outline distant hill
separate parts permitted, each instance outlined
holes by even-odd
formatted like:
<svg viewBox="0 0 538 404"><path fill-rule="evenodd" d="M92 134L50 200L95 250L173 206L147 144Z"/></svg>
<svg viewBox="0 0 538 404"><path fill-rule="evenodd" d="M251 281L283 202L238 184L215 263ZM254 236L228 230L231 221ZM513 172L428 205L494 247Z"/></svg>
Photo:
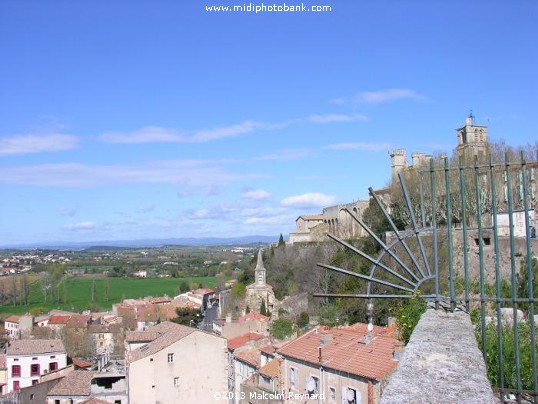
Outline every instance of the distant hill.
<svg viewBox="0 0 538 404"><path fill-rule="evenodd" d="M89 241L89 242L64 241L12 244L0 245L1 249L28 249L39 248L56 249L60 250L65 249L86 249L94 247L103 248L112 248L116 247L125 248L134 248L153 247L170 246L174 245L185 246L223 245L252 244L261 243L265 244L278 242L279 236L255 236L249 236L225 238L210 237L206 238L177 238L157 239L123 240Z"/></svg>

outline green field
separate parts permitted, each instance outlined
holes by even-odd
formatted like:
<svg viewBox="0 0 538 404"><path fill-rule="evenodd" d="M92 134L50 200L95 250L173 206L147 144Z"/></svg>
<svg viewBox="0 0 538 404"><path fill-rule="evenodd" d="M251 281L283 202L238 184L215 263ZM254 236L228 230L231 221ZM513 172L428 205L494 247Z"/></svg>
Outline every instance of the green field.
<svg viewBox="0 0 538 404"><path fill-rule="evenodd" d="M4 317L9 314L23 314L33 309L42 308L44 312L54 309L72 310L77 312L91 308L110 309L113 303L117 303L127 298L136 298L150 296L160 296L167 295L171 297L176 296L181 281L186 281L195 287L202 283L204 287L214 288L216 282L216 277L170 278L148 278L144 279L92 277L73 277L62 281L58 289L62 301L65 296L66 302L50 302L50 295L46 304L44 295L39 282L35 282L31 285L30 300L30 305L19 305L7 304L0 306L0 316ZM93 282L95 282L95 302L91 300ZM108 282L108 301L105 301L105 282Z"/></svg>

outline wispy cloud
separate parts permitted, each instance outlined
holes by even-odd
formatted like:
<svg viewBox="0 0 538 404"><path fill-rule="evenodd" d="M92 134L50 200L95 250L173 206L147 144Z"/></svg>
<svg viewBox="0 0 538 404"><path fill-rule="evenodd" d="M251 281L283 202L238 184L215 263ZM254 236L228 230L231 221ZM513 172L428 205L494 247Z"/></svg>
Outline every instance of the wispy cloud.
<svg viewBox="0 0 538 404"><path fill-rule="evenodd" d="M248 120L235 124L188 132L176 129L157 126L147 126L140 129L128 132L107 132L98 136L99 140L106 143L129 144L152 143L205 143L222 139L236 137L244 135L260 130L275 130L284 128L293 125L308 123L320 124L324 124L344 122L365 121L370 120L367 116L360 114L313 114L303 118L291 119L276 123L270 123L253 120Z"/></svg>
<svg viewBox="0 0 538 404"><path fill-rule="evenodd" d="M100 140L107 143L120 143L124 144L147 143L204 143L220 139L235 137L250 133L257 129L270 128L274 125L249 120L237 124L209 129L196 131L191 134L174 129L157 126L149 126L130 132L108 132L99 136Z"/></svg>
<svg viewBox="0 0 538 404"><path fill-rule="evenodd" d="M249 190L242 193L241 196L246 199L253 200L257 201L268 200L271 198L271 194L268 192L264 190L258 189L254 190Z"/></svg>
<svg viewBox="0 0 538 404"><path fill-rule="evenodd" d="M316 207L320 208L325 207L332 205L336 203L336 196L319 193L305 193L299 195L291 196L286 198L281 201L281 205L286 207L303 208L311 208Z"/></svg>
<svg viewBox="0 0 538 404"><path fill-rule="evenodd" d="M325 124L329 123L344 122L365 121L369 121L369 118L367 116L360 114L314 114L309 116L306 120L313 123Z"/></svg>
<svg viewBox="0 0 538 404"><path fill-rule="evenodd" d="M87 222L70 223L63 225L63 229L71 231L84 230L91 230L96 228L96 224L95 223L90 221L85 221Z"/></svg>
<svg viewBox="0 0 538 404"><path fill-rule="evenodd" d="M378 104L403 99L410 99L418 101L423 101L427 99L426 97L410 89L395 88L385 90L361 92L350 97L337 98L332 100L333 103L340 104Z"/></svg>
<svg viewBox="0 0 538 404"><path fill-rule="evenodd" d="M184 138L179 133L179 131L158 126L147 126L132 132L108 132L99 136L100 140L107 143L119 143L130 144L143 143L166 142L182 142Z"/></svg>
<svg viewBox="0 0 538 404"><path fill-rule="evenodd" d="M28 135L19 135L11 137L0 138L0 155L12 155L63 151L75 149L78 145L78 140L76 136L63 134L44 134L42 135L34 134Z"/></svg>
<svg viewBox="0 0 538 404"><path fill-rule="evenodd" d="M342 150L363 151L384 151L388 150L393 146L389 143L378 143L356 142L352 142L350 143L340 143L328 145L322 148L328 150Z"/></svg>
<svg viewBox="0 0 538 404"><path fill-rule="evenodd" d="M195 160L166 160L141 163L134 165L89 165L77 163L47 164L0 168L0 183L7 184L78 188L116 185L121 184L177 184L189 187L208 187L245 179L258 178L262 177L254 174L239 174L230 171L223 162L217 161Z"/></svg>

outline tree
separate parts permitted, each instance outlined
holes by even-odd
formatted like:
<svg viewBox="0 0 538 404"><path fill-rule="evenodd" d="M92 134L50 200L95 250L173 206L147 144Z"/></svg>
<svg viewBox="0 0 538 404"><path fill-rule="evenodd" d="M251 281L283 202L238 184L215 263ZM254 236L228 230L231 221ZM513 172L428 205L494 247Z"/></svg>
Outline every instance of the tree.
<svg viewBox="0 0 538 404"><path fill-rule="evenodd" d="M264 316L268 316L268 312L266 308L266 306L265 299L263 299L261 303L260 310L260 314Z"/></svg>
<svg viewBox="0 0 538 404"><path fill-rule="evenodd" d="M309 325L310 320L309 316L307 312L303 311L304 312L301 312L297 321L297 325L299 328L303 328Z"/></svg>
<svg viewBox="0 0 538 404"><path fill-rule="evenodd" d="M201 319L199 311L195 309L185 308L176 308L176 313L178 317L171 319L171 321L181 325L190 326L197 325Z"/></svg>
<svg viewBox="0 0 538 404"><path fill-rule="evenodd" d="M104 284L104 293L103 300L104 302L108 302L109 298L109 283L108 279L105 279Z"/></svg>
<svg viewBox="0 0 538 404"><path fill-rule="evenodd" d="M285 247L285 242L282 234L281 232L278 243L278 247Z"/></svg>
<svg viewBox="0 0 538 404"><path fill-rule="evenodd" d="M187 281L185 280L181 281L179 288L180 293L184 293L189 291L190 289L190 287Z"/></svg>
<svg viewBox="0 0 538 404"><path fill-rule="evenodd" d="M287 337L293 335L293 325L292 321L288 320L274 320L271 326L271 336L279 340L285 339Z"/></svg>

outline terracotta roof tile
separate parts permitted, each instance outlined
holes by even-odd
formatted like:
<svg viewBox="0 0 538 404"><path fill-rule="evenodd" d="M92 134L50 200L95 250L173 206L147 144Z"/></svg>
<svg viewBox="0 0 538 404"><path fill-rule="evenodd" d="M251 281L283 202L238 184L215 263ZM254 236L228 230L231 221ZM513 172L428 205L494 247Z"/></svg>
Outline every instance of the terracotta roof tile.
<svg viewBox="0 0 538 404"><path fill-rule="evenodd" d="M66 325L66 327L73 328L86 328L90 322L91 320L91 315L73 315L68 321Z"/></svg>
<svg viewBox="0 0 538 404"><path fill-rule="evenodd" d="M4 321L5 322L17 323L18 325L20 318L20 316L13 315L9 315Z"/></svg>
<svg viewBox="0 0 538 404"><path fill-rule="evenodd" d="M394 334L380 327L374 328L373 337L369 342L365 343L366 325L354 327L342 328L336 328L325 330L321 327L317 327L279 349L278 353L286 357L298 359L319 366L319 349L321 345L321 362L325 368L329 368L376 380L380 380L396 368L398 361L392 358L397 342Z"/></svg>
<svg viewBox="0 0 538 404"><path fill-rule="evenodd" d="M267 363L267 364L260 368L259 373L262 375L272 378L276 377L280 375L281 360L279 359L274 359Z"/></svg>
<svg viewBox="0 0 538 404"><path fill-rule="evenodd" d="M248 333L234 338L228 339L228 344L227 342L228 349L233 350L245 345L250 341L256 341L265 338L261 335L256 333Z"/></svg>
<svg viewBox="0 0 538 404"><path fill-rule="evenodd" d="M80 368L84 368L91 367L93 363L85 361L81 359L76 358L72 358L72 361L75 366Z"/></svg>
<svg viewBox="0 0 538 404"><path fill-rule="evenodd" d="M62 324L64 325L68 323L68 322L71 317L71 315L51 315L49 321L48 325Z"/></svg>
<svg viewBox="0 0 538 404"><path fill-rule="evenodd" d="M24 339L22 340L14 340L10 342L6 350L6 354L11 356L14 355L20 355L41 354L59 352L65 352L65 347L61 340L50 340L28 339Z"/></svg>
<svg viewBox="0 0 538 404"><path fill-rule="evenodd" d="M91 381L95 372L83 370L73 370L64 377L49 391L48 396L89 396L91 393Z"/></svg>
<svg viewBox="0 0 538 404"><path fill-rule="evenodd" d="M241 322L245 322L257 320L263 322L269 322L270 318L259 313L253 312L251 312L247 314L238 318L238 322L243 323Z"/></svg>
<svg viewBox="0 0 538 404"><path fill-rule="evenodd" d="M260 367L261 360L260 353L259 349L255 348L252 349L244 350L240 352L235 353L235 357L236 359L246 363L256 368Z"/></svg>

